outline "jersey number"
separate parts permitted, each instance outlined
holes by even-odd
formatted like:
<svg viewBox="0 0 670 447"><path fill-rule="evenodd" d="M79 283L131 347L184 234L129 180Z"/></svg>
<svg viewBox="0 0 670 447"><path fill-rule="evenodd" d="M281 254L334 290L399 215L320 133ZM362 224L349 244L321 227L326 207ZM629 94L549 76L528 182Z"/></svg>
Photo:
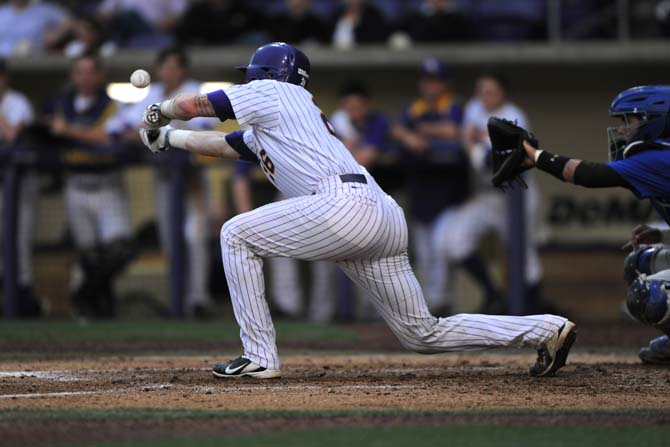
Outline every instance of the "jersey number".
<svg viewBox="0 0 670 447"><path fill-rule="evenodd" d="M275 168L273 163L269 157L264 149L261 149L260 153L262 164L261 166L264 171L271 176L273 176L275 172Z"/></svg>
<svg viewBox="0 0 670 447"><path fill-rule="evenodd" d="M332 135L336 137L338 137L337 136L333 127L323 112L319 109L320 115L321 118L328 132ZM316 107L318 108L318 105L312 96L312 99Z"/></svg>

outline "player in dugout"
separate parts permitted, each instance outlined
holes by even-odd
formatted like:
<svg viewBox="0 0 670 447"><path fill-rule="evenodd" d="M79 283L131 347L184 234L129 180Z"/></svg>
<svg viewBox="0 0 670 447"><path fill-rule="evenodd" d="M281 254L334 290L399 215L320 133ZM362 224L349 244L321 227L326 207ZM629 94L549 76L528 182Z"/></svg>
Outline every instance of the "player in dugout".
<svg viewBox="0 0 670 447"><path fill-rule="evenodd" d="M72 303L77 316L87 318L110 318L116 315L116 300L114 290L114 280L128 264L136 252L132 239L128 201L121 171L115 151L100 152L96 150L113 142L104 125L117 110L116 105L107 94L105 88L105 71L99 58L92 54L84 54L73 61L70 73L71 84L49 106L47 111L51 133L62 140L68 166L65 181L65 200L68 220L78 255L82 275L78 275L72 295Z"/></svg>

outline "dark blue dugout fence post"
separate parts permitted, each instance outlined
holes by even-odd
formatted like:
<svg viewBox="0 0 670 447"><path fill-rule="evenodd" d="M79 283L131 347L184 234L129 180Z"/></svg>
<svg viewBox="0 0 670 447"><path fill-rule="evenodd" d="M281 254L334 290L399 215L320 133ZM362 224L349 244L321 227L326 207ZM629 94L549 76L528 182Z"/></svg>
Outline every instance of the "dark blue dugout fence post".
<svg viewBox="0 0 670 447"><path fill-rule="evenodd" d="M170 298L171 303L170 314L172 318L181 319L185 318L185 285L186 259L184 235L184 206L186 191L186 184L185 171L188 160L188 154L181 151L172 151L165 154L168 162L170 198L169 205L169 234L171 250L169 250Z"/></svg>
<svg viewBox="0 0 670 447"><path fill-rule="evenodd" d="M507 266L509 297L509 313L512 315L522 315L526 313L525 292L526 243L525 212L525 189L517 185L513 187L507 195L508 209L508 248Z"/></svg>
<svg viewBox="0 0 670 447"><path fill-rule="evenodd" d="M354 289L352 281L341 271L338 269L337 282L336 307L335 316L338 321L353 321L355 318L355 310Z"/></svg>
<svg viewBox="0 0 670 447"><path fill-rule="evenodd" d="M20 181L20 171L18 166L12 160L7 162L4 172L3 205L2 228L3 266L4 282L3 286L4 290L4 306L3 310L5 319L13 319L17 317L18 313L18 264L17 241L18 201L18 192Z"/></svg>

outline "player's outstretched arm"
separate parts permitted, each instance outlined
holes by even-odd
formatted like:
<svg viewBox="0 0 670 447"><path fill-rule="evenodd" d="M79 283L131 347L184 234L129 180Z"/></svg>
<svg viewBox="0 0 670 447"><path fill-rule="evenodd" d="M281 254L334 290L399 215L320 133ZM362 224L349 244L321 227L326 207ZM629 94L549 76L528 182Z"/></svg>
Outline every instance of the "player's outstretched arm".
<svg viewBox="0 0 670 447"><path fill-rule="evenodd" d="M610 166L604 163L597 163L566 157L543 150L539 150L526 141L524 141L524 147L527 157L524 163L528 166L534 166L546 172L563 181L591 188L620 187L630 188L630 186L623 177Z"/></svg>
<svg viewBox="0 0 670 447"><path fill-rule="evenodd" d="M217 117L214 108L207 95L205 94L181 93L170 99L162 102L160 108L162 114L166 117L172 119L185 120L189 120L196 117Z"/></svg>
<svg viewBox="0 0 670 447"><path fill-rule="evenodd" d="M222 132L214 131L197 131L179 130L175 129L170 132L169 137L167 142L170 147L182 149L197 154L215 157L236 159L240 158L240 154L230 145L226 139L227 134Z"/></svg>
<svg viewBox="0 0 670 447"><path fill-rule="evenodd" d="M241 158L246 159L255 159L255 155L246 147L240 132L234 132L230 134L216 131L193 131L176 129L166 126L159 129L140 129L140 135L144 144L154 153L162 152L170 148L179 148L197 154L215 157L235 159Z"/></svg>
<svg viewBox="0 0 670 447"><path fill-rule="evenodd" d="M152 104L144 110L143 121L146 127L152 129L158 129L168 124L174 119L185 121L198 117L217 117L214 107L206 94L180 93L174 97L160 103Z"/></svg>

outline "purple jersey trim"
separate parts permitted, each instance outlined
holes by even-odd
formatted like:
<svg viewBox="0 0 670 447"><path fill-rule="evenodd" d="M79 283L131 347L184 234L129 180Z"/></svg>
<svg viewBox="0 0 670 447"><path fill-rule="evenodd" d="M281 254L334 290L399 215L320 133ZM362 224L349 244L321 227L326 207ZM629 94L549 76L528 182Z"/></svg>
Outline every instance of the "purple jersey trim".
<svg viewBox="0 0 670 447"><path fill-rule="evenodd" d="M243 136L244 132L240 130L227 134L225 138L227 142L234 150L240 154L240 160L254 162L258 161L256 154L245 144Z"/></svg>
<svg viewBox="0 0 670 447"><path fill-rule="evenodd" d="M226 94L223 90L219 90L207 94L208 99L212 105L217 116L221 121L225 121L229 119L236 119L230 100Z"/></svg>

